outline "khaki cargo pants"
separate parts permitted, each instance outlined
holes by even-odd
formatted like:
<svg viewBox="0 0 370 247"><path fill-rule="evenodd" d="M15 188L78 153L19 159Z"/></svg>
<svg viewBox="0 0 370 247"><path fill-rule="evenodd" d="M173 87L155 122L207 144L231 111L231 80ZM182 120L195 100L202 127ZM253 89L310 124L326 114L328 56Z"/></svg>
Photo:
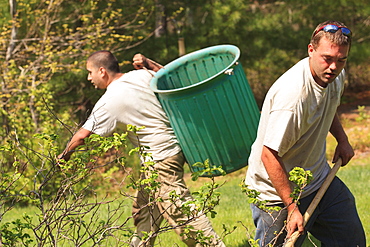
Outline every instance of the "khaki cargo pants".
<svg viewBox="0 0 370 247"><path fill-rule="evenodd" d="M154 204L150 204L149 199L149 195L142 189L138 190L136 200L133 206L133 211L134 223L136 227L136 233L131 242L131 246L138 247L143 247L154 246L155 237L162 221L165 218L169 224L175 231L179 235L184 232L184 224L181 222L186 222L186 225L193 227L190 234L190 239L185 236L180 236L182 241L189 246L200 247L201 245L195 241L196 231L201 230L203 231L204 236L212 236L212 243L205 245L210 246L224 247L225 246L213 229L211 223L207 217L201 212L194 216L189 216L182 213L179 207L184 203L192 199L190 192L186 186L183 178L184 174L184 167L185 160L183 154L181 153L156 163L154 167L158 173L158 180L161 184L160 189L155 196L163 200ZM168 199L171 191L175 191L177 195L181 195L182 199L174 203ZM141 232L154 233L149 241L141 241L143 233ZM142 178L145 178L145 174L141 174Z"/></svg>

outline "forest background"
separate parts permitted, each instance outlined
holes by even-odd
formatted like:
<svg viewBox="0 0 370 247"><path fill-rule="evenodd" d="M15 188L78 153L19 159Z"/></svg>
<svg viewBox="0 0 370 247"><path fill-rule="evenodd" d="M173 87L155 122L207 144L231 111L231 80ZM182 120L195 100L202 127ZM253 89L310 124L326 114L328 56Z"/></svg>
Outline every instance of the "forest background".
<svg viewBox="0 0 370 247"><path fill-rule="evenodd" d="M55 155L61 151L71 136L86 118L97 100L104 92L95 90L86 79L85 61L88 55L97 50L111 50L121 62L123 72L132 70L131 61L134 54L138 52L164 65L184 54L217 44L234 44L242 51L240 59L257 102L260 107L265 94L273 82L285 71L302 58L307 56L307 47L312 31L318 23L332 19L344 22L353 32L352 46L346 67L348 78L345 92L359 93L369 89L370 63L370 4L368 0L330 0L326 1L310 0L263 1L231 0L176 1L158 0L116 1L88 0L2 0L0 4L0 105L0 148L1 189L21 196L16 199L17 203L28 204L31 200L29 195L40 183L38 176L44 176L43 171L47 171L55 162ZM11 190L4 186L10 177L5 178L4 174L19 174ZM39 144L42 138L54 141L52 151ZM60 183L48 184L48 193L52 194ZM0 218L10 209L0 202L1 207ZM125 160L128 164L138 161L132 157ZM114 186L106 186L105 191L115 190ZM95 179L95 185L99 185L103 179ZM40 157L46 157L46 161L41 161ZM121 173L116 168L114 173ZM343 98L348 101L353 99Z"/></svg>

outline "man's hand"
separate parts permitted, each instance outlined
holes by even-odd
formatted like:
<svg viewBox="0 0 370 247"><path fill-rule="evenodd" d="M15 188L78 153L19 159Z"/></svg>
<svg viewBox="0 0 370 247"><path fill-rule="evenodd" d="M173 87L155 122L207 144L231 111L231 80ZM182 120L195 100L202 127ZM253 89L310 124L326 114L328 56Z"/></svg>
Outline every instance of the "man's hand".
<svg viewBox="0 0 370 247"><path fill-rule="evenodd" d="M337 147L336 147L333 159L333 163L336 163L340 157L341 159L342 157L342 166L345 166L351 159L354 155L354 151L352 147L348 141L346 142L342 142L338 143Z"/></svg>
<svg viewBox="0 0 370 247"><path fill-rule="evenodd" d="M59 160L64 159L62 160L68 161L70 158L71 154L69 153L64 153L64 152L60 154L57 156L58 161Z"/></svg>
<svg viewBox="0 0 370 247"><path fill-rule="evenodd" d="M159 69L163 68L163 66L152 60L139 53L137 54L135 54L133 58L133 63L132 63L135 69L142 69L144 68L155 71L156 73Z"/></svg>
<svg viewBox="0 0 370 247"><path fill-rule="evenodd" d="M287 238L288 238L296 231L297 231L301 234L303 234L304 230L304 220L302 215L299 210L297 205L294 203L290 205L289 205L287 209L288 209L287 224L286 229L287 227Z"/></svg>
<svg viewBox="0 0 370 247"><path fill-rule="evenodd" d="M62 153L57 156L58 159L62 159L66 161L68 161L70 158L72 154L76 149L78 147L84 144L84 139L88 137L92 134L92 132L86 129L82 128L80 128L73 136L67 145L65 149Z"/></svg>
<svg viewBox="0 0 370 247"><path fill-rule="evenodd" d="M135 54L133 58L133 63L132 63L135 69L143 69L144 67L149 69L149 66L147 62L147 58L143 55L139 53L137 54Z"/></svg>

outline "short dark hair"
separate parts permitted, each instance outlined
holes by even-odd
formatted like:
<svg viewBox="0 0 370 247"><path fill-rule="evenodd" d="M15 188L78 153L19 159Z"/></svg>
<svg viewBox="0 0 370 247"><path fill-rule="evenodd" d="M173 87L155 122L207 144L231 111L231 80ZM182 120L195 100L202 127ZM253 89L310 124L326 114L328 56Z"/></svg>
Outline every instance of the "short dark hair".
<svg viewBox="0 0 370 247"><path fill-rule="evenodd" d="M102 67L111 72L118 73L120 72L119 64L117 59L110 51L102 50L103 51L98 51L93 53L88 57L87 62L91 62L92 66L98 68Z"/></svg>
<svg viewBox="0 0 370 247"><path fill-rule="evenodd" d="M351 36L347 36L342 34L341 30L334 33L321 31L317 32L319 29L326 25L333 24L337 26L346 27L347 29L347 27L344 23L337 21L329 20L317 25L317 26L312 34L310 43L312 44L315 49L317 48L322 37L325 37L333 43L342 46L342 45L346 45L351 46Z"/></svg>

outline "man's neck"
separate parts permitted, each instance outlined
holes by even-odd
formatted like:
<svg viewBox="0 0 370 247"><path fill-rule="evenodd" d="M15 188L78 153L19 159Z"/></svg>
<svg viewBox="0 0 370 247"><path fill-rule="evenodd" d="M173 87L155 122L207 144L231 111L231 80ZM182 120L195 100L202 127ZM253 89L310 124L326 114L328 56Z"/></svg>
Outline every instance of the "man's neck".
<svg viewBox="0 0 370 247"><path fill-rule="evenodd" d="M112 75L108 83L107 82L107 86L113 82L114 81L118 79L124 75L124 73L114 73L116 74Z"/></svg>

